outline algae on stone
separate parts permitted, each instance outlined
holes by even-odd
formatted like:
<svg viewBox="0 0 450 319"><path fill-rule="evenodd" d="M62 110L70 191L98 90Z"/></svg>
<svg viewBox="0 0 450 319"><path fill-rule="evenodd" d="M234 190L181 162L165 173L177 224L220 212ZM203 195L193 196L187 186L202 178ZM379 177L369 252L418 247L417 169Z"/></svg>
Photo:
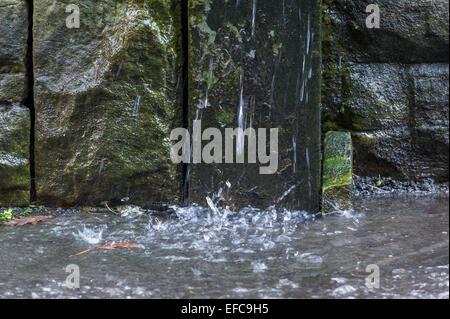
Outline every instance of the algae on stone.
<svg viewBox="0 0 450 319"><path fill-rule="evenodd" d="M348 132L327 132L324 143L324 159L323 166L322 189L322 212L327 213L338 211L350 210L353 184L352 179L353 153L351 134Z"/></svg>
<svg viewBox="0 0 450 319"><path fill-rule="evenodd" d="M11 102L21 102L25 100L25 96L26 92L25 87L25 73L18 73L16 74L0 74L0 103Z"/></svg>
<svg viewBox="0 0 450 319"><path fill-rule="evenodd" d="M30 114L29 110L17 103L6 105L0 103L0 207L11 206L25 206L29 204L30 198L30 176L29 153L30 131Z"/></svg>
<svg viewBox="0 0 450 319"><path fill-rule="evenodd" d="M68 29L65 24L67 14L64 8L73 1L60 1L45 0L34 2L34 57L36 124L36 189L38 202L48 205L98 205L102 202L119 203L125 198L129 199L128 203L150 206L156 201L177 203L180 199L180 169L170 162L170 129L181 124L181 105L177 88L180 72L180 14L177 2L165 0L144 1L88 0L79 1L80 15L80 28Z"/></svg>
<svg viewBox="0 0 450 319"><path fill-rule="evenodd" d="M28 14L26 1L22 0L0 0L0 74L5 73L9 74L20 73L24 73L26 68L24 64L27 50L26 46L27 42L28 26Z"/></svg>

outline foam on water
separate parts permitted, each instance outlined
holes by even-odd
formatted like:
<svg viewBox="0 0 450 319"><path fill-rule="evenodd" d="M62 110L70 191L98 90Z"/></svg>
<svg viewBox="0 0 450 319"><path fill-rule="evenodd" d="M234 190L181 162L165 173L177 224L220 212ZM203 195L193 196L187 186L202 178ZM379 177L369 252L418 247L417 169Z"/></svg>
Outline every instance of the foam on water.
<svg viewBox="0 0 450 319"><path fill-rule="evenodd" d="M107 229L107 225L101 225L103 226L93 228L89 228L85 226L80 230L79 229L77 233L74 232L73 234L75 238L86 242L90 244L99 244L102 240L103 232Z"/></svg>
<svg viewBox="0 0 450 319"><path fill-rule="evenodd" d="M172 207L174 218L153 217L145 210L135 206L125 206L117 210L122 215L70 214L36 226L11 228L0 226L1 243L0 297L115 297L119 298L136 297L176 298L189 297L189 290L197 291L199 297L229 298L234 297L259 298L297 297L368 298L375 296L384 298L403 297L421 298L425 297L448 298L448 201L386 200L365 204L356 204L358 211L332 215L323 218L303 212L278 209L274 206L264 210L248 207L237 211L221 206L221 199L232 186L229 182L222 191L207 197L208 206ZM82 289L74 292L64 286L65 266L69 263L80 265ZM366 266L373 263L379 264L384 278L379 290L372 291L365 288ZM122 241L137 242L141 248L95 251L69 259L69 255L103 244Z"/></svg>

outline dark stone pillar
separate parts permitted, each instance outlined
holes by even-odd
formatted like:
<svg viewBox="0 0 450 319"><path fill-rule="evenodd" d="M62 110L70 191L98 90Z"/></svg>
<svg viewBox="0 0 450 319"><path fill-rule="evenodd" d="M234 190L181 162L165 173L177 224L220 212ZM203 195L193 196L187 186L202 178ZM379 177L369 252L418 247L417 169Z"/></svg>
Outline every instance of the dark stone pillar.
<svg viewBox="0 0 450 319"><path fill-rule="evenodd" d="M191 38L190 57L190 127L195 119L202 119L202 128L219 128L225 137L225 128L266 128L268 137L270 128L279 128L278 169L273 175L261 175L259 169L266 164L248 164L247 139L245 140L245 164L230 164L190 164L190 201L205 204L205 196L211 196L222 188L222 203L240 208L248 205L263 208L273 205L300 210L317 211L319 207L320 169L320 66L321 62L320 29L320 0L241 0L233 1L213 0L209 1L190 1L189 13ZM203 141L204 147L209 141Z"/></svg>

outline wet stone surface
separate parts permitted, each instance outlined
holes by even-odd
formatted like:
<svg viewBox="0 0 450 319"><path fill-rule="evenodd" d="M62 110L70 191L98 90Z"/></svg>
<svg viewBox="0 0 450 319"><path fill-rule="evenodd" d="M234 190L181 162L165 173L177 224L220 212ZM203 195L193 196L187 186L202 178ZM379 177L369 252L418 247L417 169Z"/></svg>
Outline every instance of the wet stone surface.
<svg viewBox="0 0 450 319"><path fill-rule="evenodd" d="M16 0L0 0L0 124L0 206L15 205L28 205L30 198L30 171L29 164L30 132L30 111L23 105L27 95L27 91L25 83L28 23L27 18L28 13L26 1Z"/></svg>
<svg viewBox="0 0 450 319"><path fill-rule="evenodd" d="M180 200L181 188L178 168L170 162L170 129L180 126L181 114L177 85L179 73L180 14L174 2L161 0L149 2L141 1L107 0L103 1L83 0L78 4L82 13L79 29L66 27L66 7L71 1L57 1L43 0L34 2L34 57L36 125L36 183L37 201L48 206L100 205L104 201L111 203L121 203L121 199L128 198L130 203L145 205L152 201L168 201L176 203Z"/></svg>
<svg viewBox="0 0 450 319"><path fill-rule="evenodd" d="M6 104L0 103L0 206L21 205L28 205L30 198L30 176L29 153L30 131L30 114L27 108L18 103Z"/></svg>
<svg viewBox="0 0 450 319"><path fill-rule="evenodd" d="M324 158L322 182L322 212L327 213L338 211L345 211L351 209L351 200L353 192L352 167L353 167L353 150L351 132L327 132L324 142Z"/></svg>
<svg viewBox="0 0 450 319"><path fill-rule="evenodd" d="M236 141L235 157L239 154L244 154L245 164L223 164L192 164L190 172L191 202L206 205L205 198L220 193L223 198L223 207L230 201L239 209L249 204L255 207L266 207L275 204L281 207L317 211L319 206L320 126L319 109L320 87L320 2L291 0L277 1L214 1L192 1L189 10L191 37L190 82L190 125L196 119L202 121L202 128L217 128L225 135L224 128L259 129L279 128L278 167L274 175L261 175L259 169L268 164L261 164L258 156L255 164L249 164L247 148L247 138ZM267 130L267 154L269 151L269 130ZM231 185L233 193L228 191Z"/></svg>
<svg viewBox="0 0 450 319"><path fill-rule="evenodd" d="M355 173L361 176L382 177L405 181L434 179L437 183L448 182L448 162L449 144L448 112L449 108L448 99L449 24L448 1L430 1L422 0L400 1L381 0L376 3L380 6L381 23L379 29L366 27L366 7L374 2L367 0L323 0L323 64L322 115L324 132L331 130L347 130L352 132L355 151Z"/></svg>
<svg viewBox="0 0 450 319"><path fill-rule="evenodd" d="M128 297L143 298L282 298L448 298L449 284L449 243L448 194L423 197L406 196L365 199L357 199L354 204L354 212L318 218L301 212L246 209L237 213L217 208L214 201L210 207L174 208L178 219L153 218L136 208L123 209L121 217L104 214L89 214L72 211L59 211L56 218L33 226L27 225L20 227L0 226L0 265L0 297L5 298L23 297L30 298L124 298ZM141 247L106 251L96 250L77 257L68 256L99 245L123 241L139 243ZM70 290L65 285L67 274L65 269L70 263L80 266L80 290ZM367 266L374 264L380 267L380 289L369 290L365 284Z"/></svg>

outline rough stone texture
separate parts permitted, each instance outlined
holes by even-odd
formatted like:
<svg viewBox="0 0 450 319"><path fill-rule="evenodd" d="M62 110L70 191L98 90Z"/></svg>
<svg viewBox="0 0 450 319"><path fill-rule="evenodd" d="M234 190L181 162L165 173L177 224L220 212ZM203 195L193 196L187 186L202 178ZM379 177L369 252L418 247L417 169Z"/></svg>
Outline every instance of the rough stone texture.
<svg viewBox="0 0 450 319"><path fill-rule="evenodd" d="M271 175L261 175L259 169L263 164L248 164L247 138L245 144L245 164L193 164L191 168L190 201L206 205L205 198L223 190L217 201L221 206L231 203L238 208L249 205L254 207L265 208L271 205L309 211L319 210L320 176L320 10L320 1L313 0L257 1L243 1L203 0L191 1L189 11L191 37L190 72L191 78L190 105L190 125L194 119L202 119L202 128L219 128L224 136L224 128L279 128L278 171ZM232 188L228 189L227 180Z"/></svg>
<svg viewBox="0 0 450 319"><path fill-rule="evenodd" d="M28 13L25 1L19 0L0 0L0 121L0 206L21 206L28 205L30 198L30 167L29 163L30 121L29 111L23 104L27 94L25 86L26 61L28 24Z"/></svg>
<svg viewBox="0 0 450 319"><path fill-rule="evenodd" d="M353 186L352 176L353 154L352 140L350 132L334 132L330 131L326 135L324 143L324 156L323 173L322 196L322 209L323 213L328 213L338 211L350 210L353 207L351 202Z"/></svg>
<svg viewBox="0 0 450 319"><path fill-rule="evenodd" d="M174 2L168 0L148 1L84 0L78 2L80 10L80 29L70 29L66 27L66 6L74 2L70 0L61 1L43 0L34 2L34 54L36 129L36 181L37 201L48 206L99 205L105 200L111 204L118 203L124 198L129 198L128 202L146 206L156 201L170 201L176 203L179 199L181 191L179 169L170 163L170 131L172 127L178 127L181 114L177 84L179 72L179 45L180 15Z"/></svg>
<svg viewBox="0 0 450 319"><path fill-rule="evenodd" d="M326 22L333 26L333 38L339 43L339 47L343 48L349 60L360 62L384 62L388 63L396 61L405 63L438 62L448 61L449 49L449 0L380 0L376 1L368 0L324 0L327 18ZM366 24L366 18L370 14L366 12L366 7L370 4L378 4L380 8L380 14L381 20L379 29L367 29Z"/></svg>
<svg viewBox="0 0 450 319"><path fill-rule="evenodd" d="M29 157L30 125L30 119L29 110L16 103L5 105L0 103L0 207L11 206L23 206L28 205L30 198L30 180Z"/></svg>
<svg viewBox="0 0 450 319"><path fill-rule="evenodd" d="M19 73L17 74L0 74L0 103L11 102L21 102L26 99L25 80L25 73Z"/></svg>
<svg viewBox="0 0 450 319"><path fill-rule="evenodd" d="M28 12L26 2L22 0L0 0L0 93L0 103L23 102L26 97L25 83L27 43L28 25Z"/></svg>
<svg viewBox="0 0 450 319"><path fill-rule="evenodd" d="M412 97L410 115L412 129L411 132L413 143L413 150L415 154L421 154L421 156L410 159L418 161L414 164L415 176L429 177L433 177L439 182L443 182L448 181L449 177L449 64L424 64L412 66L409 70L412 86Z"/></svg>
<svg viewBox="0 0 450 319"><path fill-rule="evenodd" d="M26 49L28 29L28 16L26 4L25 0L0 0L0 74L5 73L9 74L24 73L26 68L24 63L26 54Z"/></svg>
<svg viewBox="0 0 450 319"><path fill-rule="evenodd" d="M365 28L365 7L373 1L325 0L323 8L323 93L322 97L323 131L334 130L347 130L352 132L355 155L355 173L361 176L382 176L405 180L422 180L431 178L437 182L448 182L448 135L448 58L448 0L442 1L377 1L381 9L381 29L369 29Z"/></svg>

